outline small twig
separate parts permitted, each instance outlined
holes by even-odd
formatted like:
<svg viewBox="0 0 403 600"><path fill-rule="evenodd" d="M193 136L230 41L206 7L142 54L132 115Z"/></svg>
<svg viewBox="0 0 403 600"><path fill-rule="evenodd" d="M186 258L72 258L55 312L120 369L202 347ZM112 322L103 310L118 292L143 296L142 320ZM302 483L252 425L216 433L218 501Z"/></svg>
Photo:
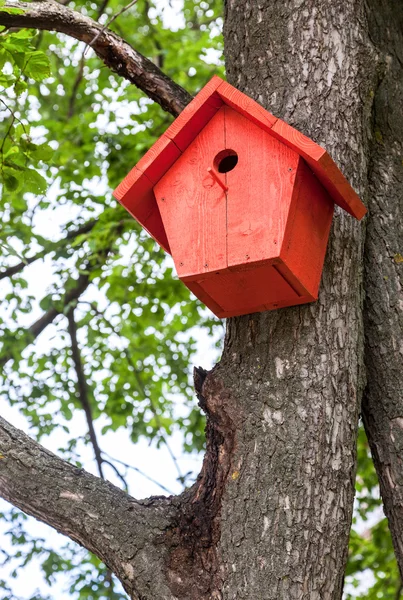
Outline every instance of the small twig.
<svg viewBox="0 0 403 600"><path fill-rule="evenodd" d="M111 17L93 39L93 40L89 42L84 51L83 55L84 57L89 47L91 47L105 30L109 27L109 25L125 12L131 8L135 3L136 5L137 0L132 0L128 5L124 7L117 13Z"/></svg>
<svg viewBox="0 0 403 600"><path fill-rule="evenodd" d="M68 321L68 329L71 341L71 345L72 355L77 377L77 389L78 399L85 413L86 417L90 440L93 447L100 478L105 479L102 466L103 460L101 451L98 442L94 426L92 412L88 394L88 387L83 367L77 336L77 327L74 315L74 308L69 310L67 315Z"/></svg>
<svg viewBox="0 0 403 600"><path fill-rule="evenodd" d="M122 482L124 487L125 491L128 491L128 485L124 477L117 468L112 462L103 458L102 459L102 460L104 464L108 464L111 467Z"/></svg>
<svg viewBox="0 0 403 600"><path fill-rule="evenodd" d="M149 400L151 409L158 427L160 430L160 438L164 443L173 462L177 471L179 480L183 482L184 478L177 459L170 446L166 437L163 432L163 427L152 398L146 394L145 389L138 370L133 362L128 348L124 348L123 351L129 364L132 368L137 383L143 396ZM119 332L116 331L116 329L105 316L104 314L99 311L94 303L89 303L91 307L94 311L115 334L119 336Z"/></svg>
<svg viewBox="0 0 403 600"><path fill-rule="evenodd" d="M27 258L18 264L8 268L0 273L0 280L11 277L16 274L22 271L25 267L42 258L52 251L56 251L59 247L64 247L69 241L73 240L80 235L87 233L94 227L97 221L93 220L86 223L81 227L76 230L71 231L62 239L55 242L52 242L50 247L41 251L35 255Z"/></svg>
<svg viewBox="0 0 403 600"><path fill-rule="evenodd" d="M86 45L81 55L77 76L73 85L72 92L69 100L69 104L68 117L70 118L73 116L75 103L79 86L84 76L84 71L85 55L89 45ZM108 4L110 0L103 0L103 1L97 12L96 19L98 22Z"/></svg>
<svg viewBox="0 0 403 600"><path fill-rule="evenodd" d="M141 475L145 478L153 483L169 494L173 496L173 492L153 478L148 475L140 469L132 465L126 463L118 459L112 457L104 452L103 454L108 457L115 462L125 467L125 468L133 470Z"/></svg>

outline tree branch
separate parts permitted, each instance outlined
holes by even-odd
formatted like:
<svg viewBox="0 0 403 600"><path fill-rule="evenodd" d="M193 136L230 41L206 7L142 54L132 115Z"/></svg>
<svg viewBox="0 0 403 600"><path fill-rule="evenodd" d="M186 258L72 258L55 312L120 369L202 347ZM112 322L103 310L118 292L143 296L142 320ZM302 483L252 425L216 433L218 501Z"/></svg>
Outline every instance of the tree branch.
<svg viewBox="0 0 403 600"><path fill-rule="evenodd" d="M164 581L164 549L160 542L161 536L170 525L173 510L168 499L153 498L143 502L136 500L112 484L71 465L44 448L0 417L0 496L26 513L47 524L97 555L121 580L127 592L134 598L142 597L150 582L149 577L151 572L161 593L158 597L171 597Z"/></svg>
<svg viewBox="0 0 403 600"><path fill-rule="evenodd" d="M102 467L103 460L101 450L99 446L93 422L92 412L88 394L88 388L80 353L77 336L77 327L74 315L74 307L69 310L67 315L68 323L68 329L71 341L72 356L77 376L77 393L79 401L84 411L86 418L90 440L93 447L99 474L102 479L105 479Z"/></svg>
<svg viewBox="0 0 403 600"><path fill-rule="evenodd" d="M53 306L28 329L27 334L27 345L33 342L47 326L53 322L58 315L63 313L64 308L78 299L87 288L90 282L90 276L88 272L80 275L77 281L77 285L66 293L61 303L58 303ZM13 358L13 353L8 353L0 358L0 368L4 367L7 362Z"/></svg>
<svg viewBox="0 0 403 600"><path fill-rule="evenodd" d="M191 96L186 91L167 76L151 61L138 52L124 40L95 21L52 0L45 2L34 1L30 3L13 0L7 0L3 8L17 8L24 11L20 14L9 14L0 8L0 25L11 27L33 28L43 30L56 31L70 36L89 45L98 36L92 47L96 54L109 68L135 85L172 115L177 116L191 100Z"/></svg>
<svg viewBox="0 0 403 600"><path fill-rule="evenodd" d="M35 255L26 259L25 262L21 262L11 267L0 273L0 280L10 277L22 271L25 267L42 258L50 252L60 248L61 246L65 246L68 242L79 236L91 231L97 222L96 220L91 220L75 230L68 232L66 236L62 239L52 243L50 248L41 251Z"/></svg>
<svg viewBox="0 0 403 600"><path fill-rule="evenodd" d="M78 71L75 81L72 88L72 91L69 102L68 117L70 118L74 115L75 104L79 87L84 75L84 71L85 55L88 45L84 49L81 55ZM96 21L100 21L99 20L107 6L109 0L103 0L98 10L96 17ZM99 37L99 33L98 33L96 37ZM103 31L106 27L104 25Z"/></svg>

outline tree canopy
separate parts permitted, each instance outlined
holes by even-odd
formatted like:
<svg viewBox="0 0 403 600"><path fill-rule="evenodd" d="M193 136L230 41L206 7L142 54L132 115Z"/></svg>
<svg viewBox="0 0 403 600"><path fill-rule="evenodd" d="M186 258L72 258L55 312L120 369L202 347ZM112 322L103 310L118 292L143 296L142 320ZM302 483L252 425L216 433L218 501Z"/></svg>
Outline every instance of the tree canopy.
<svg viewBox="0 0 403 600"><path fill-rule="evenodd" d="M137 0L124 7L119 0L104 0L100 3L78 0L62 3L101 24L91 37L80 41L65 33L1 27L0 35L0 164L1 200L0 258L1 300L0 325L1 402L16 406L29 424L31 434L46 445L47 436L60 430L67 441L58 451L74 464L82 464L81 443L91 447L100 476L107 477L106 464L118 472L124 489L124 466L102 452L102 435L97 435L93 423L102 422L102 434L127 430L134 445L142 438L158 446L169 446L173 432L181 432L184 453L201 453L204 446L204 419L197 405L191 381L192 362L202 330L220 343L224 325L203 307L175 276L172 263L111 195L112 190L166 128L180 109L168 104L152 102L149 83L110 67L108 59L91 49L108 28L193 96L215 72L223 76L222 3L215 0L172 2ZM378 484L363 428L359 429L356 515L350 542L346 598L398 600L402 590L386 520L381 514ZM31 559L39 557L45 579L50 583L63 571L72 599L126 598L118 586L111 586L111 575L99 560L69 541L61 553L55 552L49 542L31 536L26 529L27 518L19 510L6 508L1 515L13 549L0 551L2 563L11 565L17 577ZM88 433L83 440L77 437L74 420L79 412L85 416ZM30 265L41 265L41 281L35 282L42 293L33 297ZM1 598L16 598L11 580L0 582ZM18 15L18 2L11 8L0 1L0 11ZM45 599L27 586L26 599ZM184 487L191 481L181 473L180 482Z"/></svg>

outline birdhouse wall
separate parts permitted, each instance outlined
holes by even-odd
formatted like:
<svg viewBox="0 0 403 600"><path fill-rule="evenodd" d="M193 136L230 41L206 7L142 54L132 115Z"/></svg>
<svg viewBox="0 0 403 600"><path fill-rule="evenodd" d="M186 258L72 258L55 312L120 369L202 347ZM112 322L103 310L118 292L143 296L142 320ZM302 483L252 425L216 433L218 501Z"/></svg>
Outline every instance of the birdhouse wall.
<svg viewBox="0 0 403 600"><path fill-rule="evenodd" d="M228 106L223 106L210 121L154 188L157 201L179 277L188 280L198 280L201 273L213 275L218 271L234 266L247 268L254 263L271 260L279 255L283 241L292 198L295 178L300 159L299 155L278 141L249 120ZM227 152L237 156L237 163L234 168L225 173L220 172L219 157ZM224 190L208 169L212 170L228 189Z"/></svg>
<svg viewBox="0 0 403 600"><path fill-rule="evenodd" d="M262 129L233 109L225 107L225 125L226 147L238 153L238 163L235 168L226 174L226 182L228 186L227 201L227 252L228 266L248 265L257 262L266 261L278 256L282 244L291 203L296 172L300 159L298 154L279 142Z"/></svg>
<svg viewBox="0 0 403 600"><path fill-rule="evenodd" d="M218 151L225 149L224 109L220 109L154 188L155 196L170 245L172 254L179 277L194 276L210 271L215 271L227 268L226 245L226 196L224 190L217 184L208 171Z"/></svg>
<svg viewBox="0 0 403 600"><path fill-rule="evenodd" d="M328 194L299 155L235 110L226 105L221 107L169 170L154 187L155 196L179 277L216 315L224 316L261 311L312 301L317 297L319 283L333 211L333 203ZM221 157L236 156L237 163L225 173L221 172Z"/></svg>
<svg viewBox="0 0 403 600"><path fill-rule="evenodd" d="M315 300L318 296L318 292L334 210L334 203L328 192L322 185L305 162L301 160L296 177L293 197L293 201L281 251L281 262L293 276L285 276L299 293L303 295L307 293Z"/></svg>
<svg viewBox="0 0 403 600"><path fill-rule="evenodd" d="M150 187L150 183L146 176L144 175L134 167L131 172L131 176L136 177L136 187L129 187L123 198L125 208L162 247L166 251L170 253L170 247L158 207L154 198L154 192Z"/></svg>

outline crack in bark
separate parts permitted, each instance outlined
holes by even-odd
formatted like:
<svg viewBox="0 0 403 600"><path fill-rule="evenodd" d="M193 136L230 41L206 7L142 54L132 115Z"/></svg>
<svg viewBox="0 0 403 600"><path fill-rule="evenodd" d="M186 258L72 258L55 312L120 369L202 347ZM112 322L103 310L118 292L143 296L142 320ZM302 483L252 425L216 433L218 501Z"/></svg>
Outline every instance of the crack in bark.
<svg viewBox="0 0 403 600"><path fill-rule="evenodd" d="M206 451L201 472L195 485L183 495L178 517L166 537L166 542L171 548L166 561L167 576L175 598L186 600L219 600L223 597L221 592L225 575L221 567L218 551L221 529L220 519L222 499L230 471L235 447L236 424L231 413L230 395L216 374L216 368L209 372L201 368L194 368L194 385L201 409L205 412L207 417L206 432Z"/></svg>

